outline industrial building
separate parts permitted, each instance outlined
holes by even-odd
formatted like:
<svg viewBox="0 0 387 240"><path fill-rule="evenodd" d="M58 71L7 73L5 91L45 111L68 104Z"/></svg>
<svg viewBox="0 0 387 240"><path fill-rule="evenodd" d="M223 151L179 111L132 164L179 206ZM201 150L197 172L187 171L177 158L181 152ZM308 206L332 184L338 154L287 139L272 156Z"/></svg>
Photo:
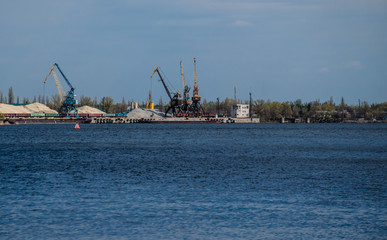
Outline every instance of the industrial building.
<svg viewBox="0 0 387 240"><path fill-rule="evenodd" d="M248 118L249 116L249 105L247 104L236 104L231 106L231 111L230 113L232 118Z"/></svg>

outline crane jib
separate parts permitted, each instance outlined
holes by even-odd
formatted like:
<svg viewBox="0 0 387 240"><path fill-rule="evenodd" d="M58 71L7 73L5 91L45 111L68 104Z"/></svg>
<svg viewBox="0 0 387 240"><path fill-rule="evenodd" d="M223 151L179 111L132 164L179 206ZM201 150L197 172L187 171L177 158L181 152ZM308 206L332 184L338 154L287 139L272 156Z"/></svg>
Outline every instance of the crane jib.
<svg viewBox="0 0 387 240"><path fill-rule="evenodd" d="M74 88L73 87L64 74L56 62L55 64L56 66L65 80L68 85L69 85L70 89L72 89L73 92L74 90Z"/></svg>
<svg viewBox="0 0 387 240"><path fill-rule="evenodd" d="M170 92L164 81L164 80L161 75L157 67L155 70L158 74L163 85L166 91L168 96L170 99L171 101L172 99L172 97Z"/></svg>

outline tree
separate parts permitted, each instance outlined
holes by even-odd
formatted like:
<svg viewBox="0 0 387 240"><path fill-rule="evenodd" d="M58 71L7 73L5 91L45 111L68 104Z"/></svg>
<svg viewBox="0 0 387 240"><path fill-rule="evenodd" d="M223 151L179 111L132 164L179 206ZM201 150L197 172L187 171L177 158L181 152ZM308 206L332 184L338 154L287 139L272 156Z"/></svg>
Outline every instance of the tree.
<svg viewBox="0 0 387 240"><path fill-rule="evenodd" d="M335 106L335 104L333 100L333 99L332 95L330 98L329 105L331 106Z"/></svg>
<svg viewBox="0 0 387 240"><path fill-rule="evenodd" d="M341 107L342 117L342 121L344 119L345 115L344 110L346 106L345 105L344 97L342 97L341 102L340 109Z"/></svg>
<svg viewBox="0 0 387 240"><path fill-rule="evenodd" d="M110 97L106 96L107 97L103 97L100 102L100 106L104 111L108 113L112 113L114 100Z"/></svg>
<svg viewBox="0 0 387 240"><path fill-rule="evenodd" d="M9 89L8 94L8 102L9 104L13 104L15 99L14 98L14 93L12 87L12 85Z"/></svg>
<svg viewBox="0 0 387 240"><path fill-rule="evenodd" d="M122 100L121 107L121 111L119 112L123 112L121 113L126 112L127 107L125 97L123 97Z"/></svg>
<svg viewBox="0 0 387 240"><path fill-rule="evenodd" d="M272 120L276 120L282 118L281 111L282 111L282 107L280 102L276 101L272 102L269 106L270 106L270 119Z"/></svg>
<svg viewBox="0 0 387 240"><path fill-rule="evenodd" d="M282 117L288 118L292 117L293 113L290 105L288 102L284 102L283 104L282 102L282 108L281 113Z"/></svg>
<svg viewBox="0 0 387 240"><path fill-rule="evenodd" d="M62 104L61 99L59 95L60 94L55 94L51 96L52 101L51 101L49 106L47 103L47 107L48 106L52 109L58 109L60 108Z"/></svg>
<svg viewBox="0 0 387 240"><path fill-rule="evenodd" d="M28 98L26 97L24 97L23 100L23 104L29 104L30 102Z"/></svg>
<svg viewBox="0 0 387 240"><path fill-rule="evenodd" d="M91 97L86 96L82 95L81 94L79 105L81 106L85 106L85 105L89 106L93 106L93 101L92 103Z"/></svg>
<svg viewBox="0 0 387 240"><path fill-rule="evenodd" d="M46 97L46 105L48 106L50 103L49 97L47 95ZM29 101L29 100L28 99L28 101Z"/></svg>
<svg viewBox="0 0 387 240"><path fill-rule="evenodd" d="M96 108L98 108L98 104L97 97L94 97L94 99L92 103L92 106Z"/></svg>
<svg viewBox="0 0 387 240"><path fill-rule="evenodd" d="M160 95L159 104L159 111L162 112L164 111L164 104L161 96Z"/></svg>

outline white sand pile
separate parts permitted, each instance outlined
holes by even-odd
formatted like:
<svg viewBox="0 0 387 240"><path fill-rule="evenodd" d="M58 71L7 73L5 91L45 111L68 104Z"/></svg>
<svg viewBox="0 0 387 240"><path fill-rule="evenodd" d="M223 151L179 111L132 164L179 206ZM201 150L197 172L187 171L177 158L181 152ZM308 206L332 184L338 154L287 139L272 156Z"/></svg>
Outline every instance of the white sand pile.
<svg viewBox="0 0 387 240"><path fill-rule="evenodd" d="M163 118L165 117L165 113L163 112L161 112L157 109L149 109L145 110L151 113L152 114L153 114L154 117L159 117ZM170 116L170 114L167 115Z"/></svg>
<svg viewBox="0 0 387 240"><path fill-rule="evenodd" d="M157 115L149 111L138 108L129 112L127 115L128 118L139 118L137 119L146 118L151 118L158 117Z"/></svg>
<svg viewBox="0 0 387 240"><path fill-rule="evenodd" d="M25 105L24 107L32 113L42 113L55 114L59 113L56 111L51 109L45 105L40 103L33 103L31 104Z"/></svg>
<svg viewBox="0 0 387 240"><path fill-rule="evenodd" d="M0 103L0 113L9 114L29 114L32 112L22 106L17 106L6 104Z"/></svg>
<svg viewBox="0 0 387 240"><path fill-rule="evenodd" d="M96 108L95 108L88 106L83 106L78 108L77 107L78 113L79 114L106 114L106 113Z"/></svg>

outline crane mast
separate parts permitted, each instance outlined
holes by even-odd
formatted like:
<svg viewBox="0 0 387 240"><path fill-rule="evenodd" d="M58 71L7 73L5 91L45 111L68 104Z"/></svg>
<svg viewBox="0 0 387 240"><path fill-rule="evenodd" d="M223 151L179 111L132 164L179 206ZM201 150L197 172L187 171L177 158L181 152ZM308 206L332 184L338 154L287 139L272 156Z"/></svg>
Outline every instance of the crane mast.
<svg viewBox="0 0 387 240"><path fill-rule="evenodd" d="M182 61L180 61L180 68L182 80L183 88L183 103L182 108L183 112L188 113L189 113L190 108L190 104L191 106L192 102L189 95L190 88L186 83L183 67Z"/></svg>
<svg viewBox="0 0 387 240"><path fill-rule="evenodd" d="M201 97L199 96L198 89L198 83L196 67L196 58L194 58L194 67L193 86L193 91L192 104L190 110L194 116L198 117L204 114L204 110L200 103Z"/></svg>
<svg viewBox="0 0 387 240"><path fill-rule="evenodd" d="M193 97L195 98L199 98L199 101L200 99L198 91L198 81L197 77L196 64L196 56L194 59L194 69L193 84Z"/></svg>
<svg viewBox="0 0 387 240"><path fill-rule="evenodd" d="M185 89L187 86L184 74L183 65L181 60L180 63L180 68L182 80L183 89Z"/></svg>

